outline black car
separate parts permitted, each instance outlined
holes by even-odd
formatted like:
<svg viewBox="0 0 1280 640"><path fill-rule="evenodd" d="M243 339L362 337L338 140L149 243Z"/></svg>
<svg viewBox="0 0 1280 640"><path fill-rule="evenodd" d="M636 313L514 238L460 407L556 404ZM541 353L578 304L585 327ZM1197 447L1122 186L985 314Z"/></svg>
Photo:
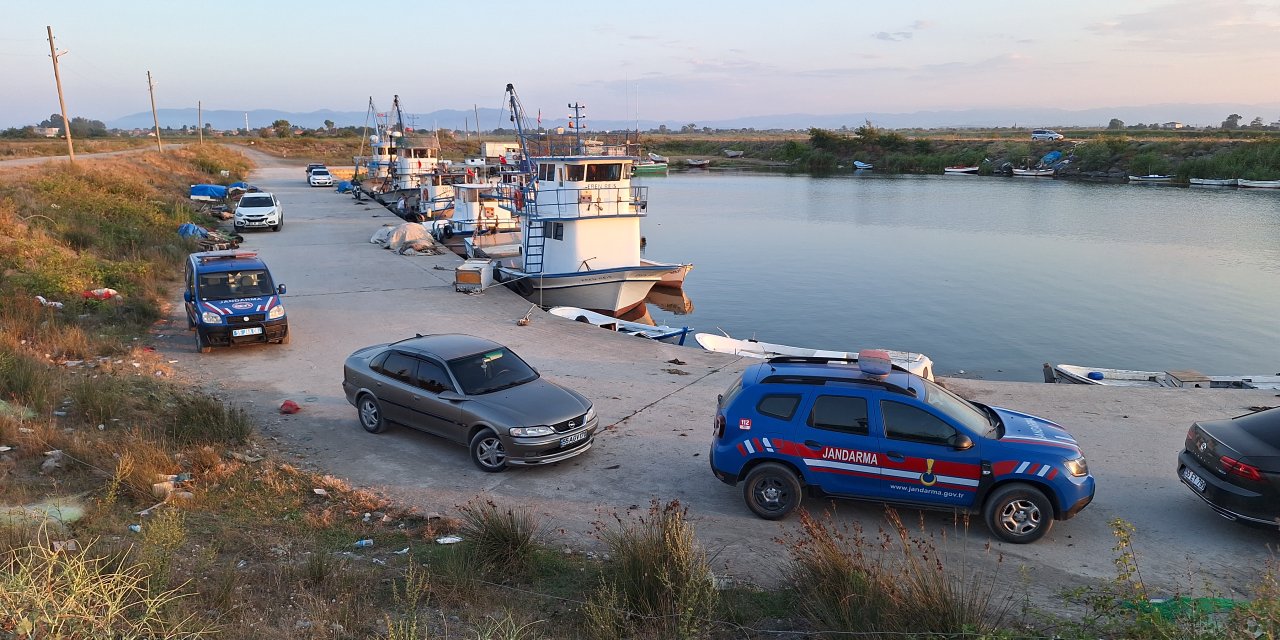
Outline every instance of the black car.
<svg viewBox="0 0 1280 640"><path fill-rule="evenodd" d="M544 465L584 454L592 445L599 421L591 402L578 393L542 378L538 372L505 346L486 339L459 334L421 336L359 349L345 360L343 386L348 401L356 408L360 424L368 433L381 433L389 422L405 425L469 447L472 461L484 472L498 472L510 465Z"/></svg>
<svg viewBox="0 0 1280 640"><path fill-rule="evenodd" d="M1184 450L1179 456L1178 473L1181 480L1223 517L1250 523L1275 526L1280 515L1280 408L1273 408L1228 419L1197 422L1188 430Z"/></svg>

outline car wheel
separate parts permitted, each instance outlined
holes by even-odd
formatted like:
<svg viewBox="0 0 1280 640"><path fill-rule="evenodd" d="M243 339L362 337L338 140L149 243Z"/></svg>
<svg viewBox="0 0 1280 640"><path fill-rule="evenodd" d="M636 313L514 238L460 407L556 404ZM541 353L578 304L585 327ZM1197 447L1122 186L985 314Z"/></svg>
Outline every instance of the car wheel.
<svg viewBox="0 0 1280 640"><path fill-rule="evenodd" d="M1052 505L1042 491L1027 484L1015 483L1000 487L987 500L983 508L984 519L991 532L1004 541L1019 544L1031 543L1044 536L1052 527L1054 515Z"/></svg>
<svg viewBox="0 0 1280 640"><path fill-rule="evenodd" d="M291 335L286 328L286 334L280 339L279 343L282 345L287 345L291 343Z"/></svg>
<svg viewBox="0 0 1280 640"><path fill-rule="evenodd" d="M276 232L280 231L283 226L283 219L281 219L279 223L271 227L272 231Z"/></svg>
<svg viewBox="0 0 1280 640"><path fill-rule="evenodd" d="M472 460L480 469L486 472L502 472L506 467L507 456L502 441L496 433L490 429L483 429L472 438L469 448Z"/></svg>
<svg viewBox="0 0 1280 640"><path fill-rule="evenodd" d="M196 340L196 348L199 353L207 353L211 352L211 347L206 340L201 332L197 329L195 334Z"/></svg>
<svg viewBox="0 0 1280 640"><path fill-rule="evenodd" d="M380 433L385 430L386 424L382 414L380 404L376 397L371 394L366 393L361 395L357 400L358 417L362 427L369 433Z"/></svg>
<svg viewBox="0 0 1280 640"><path fill-rule="evenodd" d="M754 468L748 473L743 486L744 498L749 508L759 517L770 520L783 519L801 503L803 493L799 478L794 472L782 464L765 462Z"/></svg>

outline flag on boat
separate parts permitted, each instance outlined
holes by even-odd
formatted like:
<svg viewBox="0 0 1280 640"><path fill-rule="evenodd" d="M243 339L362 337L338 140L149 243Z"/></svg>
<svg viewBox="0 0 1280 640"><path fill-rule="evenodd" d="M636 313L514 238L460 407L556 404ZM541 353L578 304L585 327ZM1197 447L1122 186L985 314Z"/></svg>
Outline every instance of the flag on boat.
<svg viewBox="0 0 1280 640"><path fill-rule="evenodd" d="M537 124L540 128L541 124L541 113L540 108L537 113Z"/></svg>

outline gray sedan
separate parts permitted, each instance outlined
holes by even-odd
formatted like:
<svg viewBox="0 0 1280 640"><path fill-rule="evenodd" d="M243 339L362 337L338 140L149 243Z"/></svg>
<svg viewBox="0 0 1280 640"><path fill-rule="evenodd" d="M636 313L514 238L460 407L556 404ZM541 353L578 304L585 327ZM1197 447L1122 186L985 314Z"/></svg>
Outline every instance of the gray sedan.
<svg viewBox="0 0 1280 640"><path fill-rule="evenodd" d="M343 387L348 401L357 408L360 425L370 433L381 433L391 421L469 446L472 461L485 472L498 472L510 465L542 465L579 455L590 448L599 422L591 402L578 393L541 378L538 372L503 345L481 338L459 334L427 335L359 349L345 361Z"/></svg>

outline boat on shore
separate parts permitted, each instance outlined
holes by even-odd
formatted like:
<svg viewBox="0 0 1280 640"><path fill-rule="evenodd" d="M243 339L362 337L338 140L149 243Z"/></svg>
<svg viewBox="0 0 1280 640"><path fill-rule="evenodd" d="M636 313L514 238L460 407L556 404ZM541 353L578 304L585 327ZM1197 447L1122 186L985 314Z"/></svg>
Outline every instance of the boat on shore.
<svg viewBox="0 0 1280 640"><path fill-rule="evenodd" d="M1172 175L1154 174L1149 174L1142 176L1129 175L1127 180L1131 183L1140 184L1167 184L1172 182Z"/></svg>
<svg viewBox="0 0 1280 640"><path fill-rule="evenodd" d="M650 152L646 155L652 162L657 163L669 163L669 158L656 153Z"/></svg>
<svg viewBox="0 0 1280 640"><path fill-rule="evenodd" d="M723 149L722 151L727 158L737 158L743 156L745 152L740 150Z"/></svg>
<svg viewBox="0 0 1280 640"><path fill-rule="evenodd" d="M979 166L964 166L959 165L955 166L944 167L944 174L949 175L975 175L979 172L980 168Z"/></svg>
<svg viewBox="0 0 1280 640"><path fill-rule="evenodd" d="M686 165L690 168L704 168L708 167L710 163L710 159L701 159L689 158L685 160Z"/></svg>
<svg viewBox="0 0 1280 640"><path fill-rule="evenodd" d="M692 329L686 326L678 328L664 325L657 326L633 321L624 320L576 307L558 306L547 310L553 315L575 321L589 324L619 333L651 339L656 341L679 345L683 345Z"/></svg>
<svg viewBox="0 0 1280 640"><path fill-rule="evenodd" d="M1204 389L1263 389L1280 390L1280 375L1208 376L1193 370L1149 371L1116 369L1065 364L1050 365L1046 363L1044 367L1045 382L1094 385L1133 387Z"/></svg>
<svg viewBox="0 0 1280 640"><path fill-rule="evenodd" d="M1237 179L1195 178L1190 178L1188 183L1192 186L1213 186L1222 187L1237 186Z"/></svg>
<svg viewBox="0 0 1280 640"><path fill-rule="evenodd" d="M1238 186L1244 188L1280 188L1280 180L1254 180L1238 179Z"/></svg>
<svg viewBox="0 0 1280 640"><path fill-rule="evenodd" d="M697 344L705 350L733 355L764 359L783 356L838 358L856 360L858 351L835 351L814 349L762 342L751 339L745 340L732 338L726 335L719 335L707 333L695 333L694 338ZM909 372L929 380L933 380L933 361L922 353L886 350L893 364Z"/></svg>

